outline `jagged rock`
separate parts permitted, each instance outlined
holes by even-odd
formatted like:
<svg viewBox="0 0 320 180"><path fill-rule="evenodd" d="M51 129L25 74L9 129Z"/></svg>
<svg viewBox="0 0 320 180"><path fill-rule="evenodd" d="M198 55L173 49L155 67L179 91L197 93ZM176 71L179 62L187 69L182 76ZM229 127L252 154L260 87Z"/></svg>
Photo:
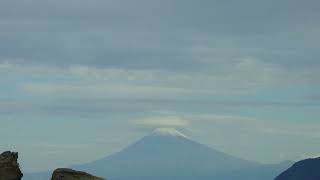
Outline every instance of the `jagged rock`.
<svg viewBox="0 0 320 180"><path fill-rule="evenodd" d="M19 165L17 161L18 157L18 153L14 152L7 151L0 154L0 180L21 180L21 179L23 175L19 167Z"/></svg>
<svg viewBox="0 0 320 180"><path fill-rule="evenodd" d="M96 177L85 172L77 171L70 169L64 168L61 168L57 169L53 172L51 180L104 180L103 178L97 177Z"/></svg>

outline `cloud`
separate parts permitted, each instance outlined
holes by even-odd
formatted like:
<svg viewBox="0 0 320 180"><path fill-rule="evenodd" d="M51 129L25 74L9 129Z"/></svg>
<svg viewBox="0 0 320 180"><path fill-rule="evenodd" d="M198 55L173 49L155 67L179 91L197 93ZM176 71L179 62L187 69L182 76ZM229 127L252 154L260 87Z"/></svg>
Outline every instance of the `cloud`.
<svg viewBox="0 0 320 180"><path fill-rule="evenodd" d="M306 159L315 158L319 158L320 156L320 154L302 154L301 157L301 159Z"/></svg>
<svg viewBox="0 0 320 180"><path fill-rule="evenodd" d="M207 133L204 127L211 127L211 129L226 129L236 131L260 132L265 126L258 120L254 118L250 117L241 116L233 115L213 114L209 114L201 113L201 114L194 112L195 113L181 112L176 112L171 115L156 115L148 117L139 118L131 122L137 125L137 131L143 130L141 131L145 132L146 130L150 130L150 128L165 127L172 127L179 128L180 130L194 134L200 134Z"/></svg>
<svg viewBox="0 0 320 180"><path fill-rule="evenodd" d="M161 116L153 116L140 119L134 121L135 124L139 125L157 127L157 126L176 127L180 127L184 130L189 131L194 134L203 133L203 131L197 127L209 126L208 127L220 129L227 129L235 131L239 131L253 132L257 134L262 134L286 136L302 136L310 138L320 138L320 128L319 124L310 125L310 122L303 125L293 124L295 123L285 125L289 127L283 127L279 122L278 124L263 120L253 117L237 115L215 114L196 113L178 112L174 112L175 115Z"/></svg>
<svg viewBox="0 0 320 180"><path fill-rule="evenodd" d="M199 128L197 130L197 127L210 127L212 129L216 129L216 131L220 131L220 129L227 129L228 131L232 131L241 133L246 132L246 133L251 132L257 133L266 126L261 122L264 122L254 117L239 115L228 114L224 114L220 113L221 114L199 113L185 113L184 112L183 117L189 119L190 124L194 125L189 128L191 132L200 133L204 133L204 130L202 130Z"/></svg>
<svg viewBox="0 0 320 180"><path fill-rule="evenodd" d="M318 94L313 94L309 95L305 97L304 98L308 100L315 101L319 101L320 99L320 95Z"/></svg>
<svg viewBox="0 0 320 180"><path fill-rule="evenodd" d="M35 144L34 147L42 149L49 151L57 151L61 152L66 151L71 151L78 150L82 148L82 145L77 145L63 144L59 144L43 143L37 143L39 144Z"/></svg>
<svg viewBox="0 0 320 180"><path fill-rule="evenodd" d="M35 94L63 94L70 97L75 96L80 96L110 98L131 98L142 97L149 98L153 97L155 98L168 96L168 95L172 96L176 95L177 97L180 94L197 93L197 90L193 91L194 90L187 90L182 88L164 87L142 86L135 85L113 84L108 85L104 84L85 84L79 85L75 84L71 85L63 84L29 83L26 83L21 86L26 91Z"/></svg>
<svg viewBox="0 0 320 180"><path fill-rule="evenodd" d="M115 1L98 1L90 2L83 0L44 2L40 0L33 0L22 3L16 0L9 1L5 0L0 8L1 15L0 20L1 33L0 38L0 62L6 62L22 64L32 64L54 66L71 66L78 65L104 68L164 70L189 72L194 71L203 71L207 73L219 70L219 64L235 58L254 57L264 62L279 65L285 69L294 69L319 67L319 52L317 46L319 25L319 13L317 9L319 3L315 1L306 3L295 1L296 7L290 0L261 2L250 0L240 3L236 1L229 3L205 0L199 3L189 0L177 0L173 1L165 0L161 2L142 0L133 3L129 0ZM268 15L271 10L274 16Z"/></svg>
<svg viewBox="0 0 320 180"><path fill-rule="evenodd" d="M195 120L200 120L213 123L239 123L243 124L252 123L256 123L257 121L257 119L250 117L240 116L234 115L230 115L212 114L189 114L190 117Z"/></svg>
<svg viewBox="0 0 320 180"><path fill-rule="evenodd" d="M316 124L312 127L300 127L282 128L268 128L263 130L263 134L264 133L272 135L289 136L303 136L311 138L320 138L320 126Z"/></svg>
<svg viewBox="0 0 320 180"><path fill-rule="evenodd" d="M189 72L158 70L144 70L109 68L100 68L89 66L77 65L66 67L35 65L24 65L9 63L0 63L0 80L4 87L0 96L0 106L5 120L12 115L24 114L57 116L61 115L76 116L101 118L105 117L108 113L128 115L135 112L146 113L159 110L166 110L170 113L176 111L182 107L196 111L210 107L244 108L249 107L259 108L264 107L318 107L320 103L291 98L277 98L283 95L259 98L259 93L271 89L292 88L303 84L308 85L309 81L299 80L294 72L287 72L279 67L254 58L233 59L232 64L217 63L221 70L212 73L200 72ZM239 119L239 117L218 117L219 111L217 116L205 117L200 117L212 122L223 119L227 122L231 119ZM308 92L301 92L297 89L299 98L303 94L308 94Z"/></svg>
<svg viewBox="0 0 320 180"><path fill-rule="evenodd" d="M161 127L165 126L172 127L185 127L189 126L189 124L188 120L178 116L155 116L153 117L147 117L140 119L134 121L135 124L139 125L155 127Z"/></svg>
<svg viewBox="0 0 320 180"><path fill-rule="evenodd" d="M205 124L209 126L213 126L217 128L225 129L232 129L238 131L244 130L248 132L253 132L257 134L269 135L278 136L297 136L311 138L320 138L320 124L316 123L305 122L304 124L288 123L278 122L274 122L274 119L265 120L255 117L237 115L219 114L209 114L201 113L203 114L193 113L185 113L183 117L188 118L190 124Z"/></svg>
<svg viewBox="0 0 320 180"><path fill-rule="evenodd" d="M227 63L217 61L217 65L220 66L220 70L213 73L199 72L175 72L163 70L141 70L110 68L99 68L87 66L54 67L34 65L21 65L9 63L4 63L0 64L0 73L6 76L21 78L26 77L19 85L24 91L36 95L54 95L66 97L82 96L93 97L98 97L151 98L167 98L169 99L183 97L199 97L217 95L245 95L254 94L261 89L266 88L295 86L308 83L316 77L308 74L290 72L272 64L264 63L263 61L253 58L235 59ZM46 79L41 81L40 79Z"/></svg>

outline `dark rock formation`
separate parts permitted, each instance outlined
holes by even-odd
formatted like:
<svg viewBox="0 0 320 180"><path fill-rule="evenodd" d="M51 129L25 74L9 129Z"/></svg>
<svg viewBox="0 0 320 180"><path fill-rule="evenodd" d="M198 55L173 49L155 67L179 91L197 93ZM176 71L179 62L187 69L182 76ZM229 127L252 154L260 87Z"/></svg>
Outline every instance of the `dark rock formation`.
<svg viewBox="0 0 320 180"><path fill-rule="evenodd" d="M320 180L320 158L316 158L314 159L308 159L300 161L296 163L291 167L278 176L275 180Z"/></svg>
<svg viewBox="0 0 320 180"><path fill-rule="evenodd" d="M58 168L60 169L57 169L53 172L51 180L105 180L102 178L96 177L84 172L72 170L73 169L62 168Z"/></svg>
<svg viewBox="0 0 320 180"><path fill-rule="evenodd" d="M21 179L23 175L21 171L20 170L19 165L17 161L18 157L18 153L14 152L7 151L1 154L0 155L0 180L21 180Z"/></svg>

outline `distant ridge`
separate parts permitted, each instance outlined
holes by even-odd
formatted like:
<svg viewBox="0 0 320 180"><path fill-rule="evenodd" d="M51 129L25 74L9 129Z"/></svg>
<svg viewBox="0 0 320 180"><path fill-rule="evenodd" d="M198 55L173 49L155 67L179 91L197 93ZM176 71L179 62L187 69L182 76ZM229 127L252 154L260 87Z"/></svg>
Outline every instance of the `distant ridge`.
<svg viewBox="0 0 320 180"><path fill-rule="evenodd" d="M275 180L320 180L320 156L319 158L309 159L303 160L296 163L291 167L287 170L280 174Z"/></svg>

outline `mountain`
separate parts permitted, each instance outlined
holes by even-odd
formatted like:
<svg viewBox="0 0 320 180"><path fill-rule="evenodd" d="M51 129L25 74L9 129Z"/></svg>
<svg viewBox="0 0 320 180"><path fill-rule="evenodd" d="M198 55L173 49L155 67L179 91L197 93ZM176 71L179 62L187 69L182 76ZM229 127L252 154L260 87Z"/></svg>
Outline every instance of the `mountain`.
<svg viewBox="0 0 320 180"><path fill-rule="evenodd" d="M319 158L309 159L303 160L296 163L291 167L287 170L280 174L275 180L320 180L320 156Z"/></svg>
<svg viewBox="0 0 320 180"><path fill-rule="evenodd" d="M119 152L101 159L85 164L71 167L71 168L87 172L107 179L118 180L178 180L210 180L214 179L221 180L272 180L280 173L292 165L287 163L271 165L264 165L239 158L214 150L206 146L192 140L185 135L174 129L168 128L155 129L156 130ZM45 180L50 172L45 173L27 174L25 180Z"/></svg>
<svg viewBox="0 0 320 180"><path fill-rule="evenodd" d="M243 168L251 168L259 166L259 163L251 162L216 151L208 147L191 140L181 133L174 129L163 128L155 130L154 132L121 151L111 156L84 165L73 167L76 169L84 170L102 177L104 177L115 180L123 180L128 179L132 180L153 179L189 179L211 177L215 174L231 171Z"/></svg>

